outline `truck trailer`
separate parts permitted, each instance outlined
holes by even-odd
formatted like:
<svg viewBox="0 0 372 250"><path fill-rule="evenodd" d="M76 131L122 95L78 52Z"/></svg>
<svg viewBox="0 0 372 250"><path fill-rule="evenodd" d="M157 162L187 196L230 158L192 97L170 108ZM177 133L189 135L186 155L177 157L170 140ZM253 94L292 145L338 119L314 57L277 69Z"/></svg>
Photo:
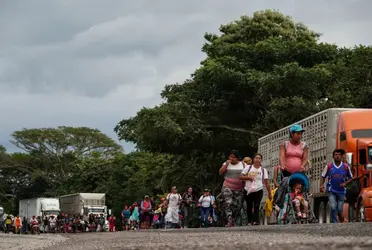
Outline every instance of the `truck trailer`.
<svg viewBox="0 0 372 250"><path fill-rule="evenodd" d="M65 213L69 215L76 215L87 216L90 214L98 215L102 214L106 216L108 215L107 207L105 204L105 193L76 193L72 194L66 195L59 197L60 204L61 206L61 210Z"/></svg>
<svg viewBox="0 0 372 250"><path fill-rule="evenodd" d="M36 217L40 216L41 218L48 217L52 216L52 215L56 217L59 213L60 212L60 208L59 199L57 198L36 198L32 199L28 199L20 200L19 203L19 214L20 218L21 218L25 217L28 221L29 220L34 216ZM42 222L40 226L40 230L43 231L44 230L43 219Z"/></svg>
<svg viewBox="0 0 372 250"><path fill-rule="evenodd" d="M345 154L344 161L348 163L352 171L354 176L363 176L359 178L360 186L360 191L356 205L356 216L358 221L372 221L372 109L358 109L332 108L320 112L295 123L301 125L305 131L302 139L309 147L310 170L307 174L310 182L310 193L313 195L310 201L315 214L320 223L330 223L330 203L329 205L327 194L320 192L320 186L321 174L324 168L328 163L333 161L332 153L334 149L339 148L345 150ZM289 129L293 124L262 137L258 141L258 152L263 155L263 160L262 165L270 172L270 179L273 179L274 167L279 165L279 148L280 144L289 139ZM344 208L344 217L348 221L348 205L346 200ZM264 223L268 223L265 216Z"/></svg>

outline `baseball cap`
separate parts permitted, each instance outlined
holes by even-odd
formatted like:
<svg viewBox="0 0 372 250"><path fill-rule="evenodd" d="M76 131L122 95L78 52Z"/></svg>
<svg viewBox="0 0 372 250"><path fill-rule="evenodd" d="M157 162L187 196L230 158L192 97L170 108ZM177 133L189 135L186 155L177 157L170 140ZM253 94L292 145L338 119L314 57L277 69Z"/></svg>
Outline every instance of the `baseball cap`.
<svg viewBox="0 0 372 250"><path fill-rule="evenodd" d="M302 126L298 124L294 124L296 125L291 126L289 130L290 132L291 133L298 132L302 132L306 131L302 128Z"/></svg>

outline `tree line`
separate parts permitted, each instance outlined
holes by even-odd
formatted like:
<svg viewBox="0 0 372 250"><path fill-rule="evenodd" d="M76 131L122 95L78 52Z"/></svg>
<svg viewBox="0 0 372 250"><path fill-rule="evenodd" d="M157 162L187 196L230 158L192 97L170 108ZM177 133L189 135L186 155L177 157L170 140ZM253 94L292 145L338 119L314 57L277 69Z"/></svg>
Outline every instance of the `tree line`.
<svg viewBox="0 0 372 250"><path fill-rule="evenodd" d="M216 195L223 182L217 171L229 150L238 149L244 157L251 155L256 151L258 138L322 110L334 107L355 108L372 108L372 47L363 45L347 48L319 41L320 34L276 11L267 10L256 12L251 16L243 16L237 21L220 26L220 34L206 33L202 49L206 57L188 79L180 84L166 85L161 93L164 102L152 108L143 108L133 117L120 121L114 129L120 139L135 143L136 151L126 155L120 145L96 129L83 127L67 127L26 129L12 133L12 144L21 149L21 153L8 153L4 147L0 148L0 202L7 210L17 212L17 199L45 196L55 196L75 192L106 192L108 206L119 212L123 204L142 198L145 194L154 195L166 193L173 184L181 191L192 185L197 191L209 187Z"/></svg>

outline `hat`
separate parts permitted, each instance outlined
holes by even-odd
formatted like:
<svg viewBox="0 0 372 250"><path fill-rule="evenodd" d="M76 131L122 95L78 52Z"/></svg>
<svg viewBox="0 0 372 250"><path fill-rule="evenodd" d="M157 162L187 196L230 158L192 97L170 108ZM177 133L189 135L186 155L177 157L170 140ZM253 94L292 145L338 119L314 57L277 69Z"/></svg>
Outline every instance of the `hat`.
<svg viewBox="0 0 372 250"><path fill-rule="evenodd" d="M204 189L204 192L210 192L210 190L208 189Z"/></svg>
<svg viewBox="0 0 372 250"><path fill-rule="evenodd" d="M149 198L149 196L147 195L145 195L144 198Z"/></svg>
<svg viewBox="0 0 372 250"><path fill-rule="evenodd" d="M176 185L175 187L174 185L172 188L173 191L173 189L177 189Z"/></svg>
<svg viewBox="0 0 372 250"><path fill-rule="evenodd" d="M294 124L296 125L291 126L289 130L290 132L291 133L298 132L302 132L306 131L302 128L302 126L298 124Z"/></svg>

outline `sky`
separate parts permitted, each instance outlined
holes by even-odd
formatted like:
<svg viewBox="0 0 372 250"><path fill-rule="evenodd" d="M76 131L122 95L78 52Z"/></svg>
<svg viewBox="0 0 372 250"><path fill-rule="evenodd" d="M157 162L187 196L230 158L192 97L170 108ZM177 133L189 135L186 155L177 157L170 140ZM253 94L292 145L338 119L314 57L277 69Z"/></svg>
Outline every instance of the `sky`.
<svg viewBox="0 0 372 250"><path fill-rule="evenodd" d="M205 32L217 33L220 26L238 19L243 15L252 15L255 10L275 9L293 17L295 21L302 22L323 35L321 40L342 46L369 45L372 38L372 32L368 32L372 17L369 12L372 2L367 0L230 0L190 0L184 1L164 0L29 0L0 0L0 144L5 145L11 153L17 149L9 143L13 131L25 128L32 128L66 126L86 126L100 129L104 133L117 140L113 128L120 120L134 116L143 107L152 107L162 102L159 94L165 85L183 82L197 69L205 56L201 51ZM134 149L134 145L126 142L120 142L127 153Z"/></svg>

